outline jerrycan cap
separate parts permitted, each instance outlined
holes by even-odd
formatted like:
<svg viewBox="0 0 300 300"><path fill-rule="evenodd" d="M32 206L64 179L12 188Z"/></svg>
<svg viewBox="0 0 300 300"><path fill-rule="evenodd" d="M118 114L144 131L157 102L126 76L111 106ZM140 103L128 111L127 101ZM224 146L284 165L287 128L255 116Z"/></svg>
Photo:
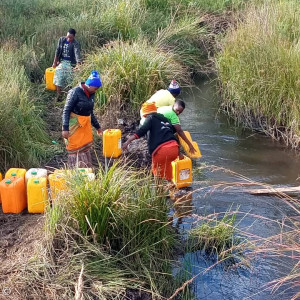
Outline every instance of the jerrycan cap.
<svg viewBox="0 0 300 300"><path fill-rule="evenodd" d="M18 174L14 172L10 174L12 175L10 176L16 176Z"/></svg>
<svg viewBox="0 0 300 300"><path fill-rule="evenodd" d="M37 171L33 171L32 170L31 175L37 175Z"/></svg>
<svg viewBox="0 0 300 300"><path fill-rule="evenodd" d="M39 180L35 180L32 182L36 183L39 183Z"/></svg>
<svg viewBox="0 0 300 300"><path fill-rule="evenodd" d="M10 184L11 182L11 180L9 179L5 181L6 184Z"/></svg>

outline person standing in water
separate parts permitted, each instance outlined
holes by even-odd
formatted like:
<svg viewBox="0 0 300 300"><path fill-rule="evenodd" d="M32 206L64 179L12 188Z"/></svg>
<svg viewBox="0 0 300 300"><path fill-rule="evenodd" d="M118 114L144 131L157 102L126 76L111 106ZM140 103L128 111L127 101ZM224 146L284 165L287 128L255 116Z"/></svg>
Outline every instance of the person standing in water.
<svg viewBox="0 0 300 300"><path fill-rule="evenodd" d="M178 97L181 91L181 89L179 85L176 80L172 80L168 88L169 89L161 89L154 93L146 102L151 103L155 103L156 107L159 108L165 106L171 106L175 103L176 97ZM143 116L142 115L142 111L140 111L141 120L139 124L143 124L144 120Z"/></svg>
<svg viewBox="0 0 300 300"><path fill-rule="evenodd" d="M180 100L176 100L173 106L163 106L158 108L157 111L160 115L161 114L168 119L168 120L173 126L177 134L186 142L189 147L189 150L192 154L196 152L196 150L193 146L192 144L186 136L180 124L180 121L178 116L183 112L185 108L185 104L184 101Z"/></svg>
<svg viewBox="0 0 300 300"><path fill-rule="evenodd" d="M141 112L144 118L145 116L145 122L134 134L129 137L122 147L123 150L126 150L128 146L133 140L138 139L143 136L147 135L148 139L148 149L149 153L152 157L152 169L153 175L160 178L164 178L169 181L172 179L172 167L171 162L177 158L179 154L179 147L177 139L174 135L172 125L168 121L163 115L157 113L157 109L154 103L145 102L142 106Z"/></svg>

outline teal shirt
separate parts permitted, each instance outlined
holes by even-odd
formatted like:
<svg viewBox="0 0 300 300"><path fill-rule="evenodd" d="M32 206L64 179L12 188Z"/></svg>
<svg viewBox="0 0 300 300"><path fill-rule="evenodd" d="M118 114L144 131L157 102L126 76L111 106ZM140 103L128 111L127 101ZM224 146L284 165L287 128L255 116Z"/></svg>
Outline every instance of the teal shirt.
<svg viewBox="0 0 300 300"><path fill-rule="evenodd" d="M172 125L180 125L180 121L178 116L174 111L172 106L162 106L164 107L159 107L157 110L157 112L165 116L169 121Z"/></svg>

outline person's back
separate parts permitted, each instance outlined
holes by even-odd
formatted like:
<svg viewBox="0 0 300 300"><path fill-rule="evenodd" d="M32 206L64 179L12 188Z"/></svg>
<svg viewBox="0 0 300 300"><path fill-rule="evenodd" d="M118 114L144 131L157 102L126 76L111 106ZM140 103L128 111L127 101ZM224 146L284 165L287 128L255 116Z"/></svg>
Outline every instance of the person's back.
<svg viewBox="0 0 300 300"><path fill-rule="evenodd" d="M155 102L156 107L158 108L164 106L169 106L174 104L175 102L175 97L167 90L162 89L158 91L148 100L145 102Z"/></svg>
<svg viewBox="0 0 300 300"><path fill-rule="evenodd" d="M166 119L163 115L156 113L150 113L145 119L144 125L139 128L136 133L138 137L144 136L149 130L148 143L149 153L152 154L154 150L162 144L164 143L172 140L177 141L177 139L175 138L172 126L169 122L167 118Z"/></svg>

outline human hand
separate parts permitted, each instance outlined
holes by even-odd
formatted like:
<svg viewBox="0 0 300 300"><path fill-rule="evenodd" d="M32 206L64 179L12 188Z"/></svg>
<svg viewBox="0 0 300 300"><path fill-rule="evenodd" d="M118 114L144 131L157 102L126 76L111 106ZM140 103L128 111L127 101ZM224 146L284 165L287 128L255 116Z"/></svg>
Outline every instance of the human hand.
<svg viewBox="0 0 300 300"><path fill-rule="evenodd" d="M191 154L195 154L196 153L196 149L194 148L192 144L189 146L189 150Z"/></svg>
<svg viewBox="0 0 300 300"><path fill-rule="evenodd" d="M122 150L125 151L129 149L127 149L129 144L128 141L123 144L122 145Z"/></svg>
<svg viewBox="0 0 300 300"><path fill-rule="evenodd" d="M70 138L69 137L69 131L62 131L62 137L66 139Z"/></svg>
<svg viewBox="0 0 300 300"><path fill-rule="evenodd" d="M102 130L101 129L97 129L97 134L98 136L102 136Z"/></svg>

